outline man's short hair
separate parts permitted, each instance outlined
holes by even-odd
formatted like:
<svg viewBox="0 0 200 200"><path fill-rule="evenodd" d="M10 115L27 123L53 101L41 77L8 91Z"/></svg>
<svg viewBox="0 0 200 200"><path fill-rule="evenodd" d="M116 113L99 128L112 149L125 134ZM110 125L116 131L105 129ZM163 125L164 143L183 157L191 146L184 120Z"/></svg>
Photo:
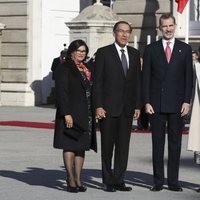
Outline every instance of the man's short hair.
<svg viewBox="0 0 200 200"><path fill-rule="evenodd" d="M174 16L170 13L166 14L161 15L161 16L159 20L159 26L163 25L162 24L162 20L163 20L167 19L172 18L174 22L174 24L176 24L176 20Z"/></svg>
<svg viewBox="0 0 200 200"><path fill-rule="evenodd" d="M119 25L122 24L127 24L129 26L130 32L132 32L132 28L130 24L126 21L118 21L118 23L117 21L113 27L113 32L117 31Z"/></svg>

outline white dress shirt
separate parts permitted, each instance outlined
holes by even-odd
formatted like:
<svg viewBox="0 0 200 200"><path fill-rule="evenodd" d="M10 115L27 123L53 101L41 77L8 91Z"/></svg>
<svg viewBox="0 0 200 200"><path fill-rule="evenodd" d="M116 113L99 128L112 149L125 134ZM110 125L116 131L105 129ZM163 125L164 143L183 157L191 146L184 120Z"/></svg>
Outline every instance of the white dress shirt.
<svg viewBox="0 0 200 200"><path fill-rule="evenodd" d="M175 38L173 38L170 40L165 40L163 37L162 41L163 47L165 51L167 44L167 42L170 42L170 45L169 45L172 53L175 41Z"/></svg>
<svg viewBox="0 0 200 200"><path fill-rule="evenodd" d="M124 53L126 57L128 65L128 69L129 67L129 59L127 47L126 45L124 48L120 47L116 42L114 43L118 53L120 59L121 61L121 53L122 55L121 49L124 49Z"/></svg>

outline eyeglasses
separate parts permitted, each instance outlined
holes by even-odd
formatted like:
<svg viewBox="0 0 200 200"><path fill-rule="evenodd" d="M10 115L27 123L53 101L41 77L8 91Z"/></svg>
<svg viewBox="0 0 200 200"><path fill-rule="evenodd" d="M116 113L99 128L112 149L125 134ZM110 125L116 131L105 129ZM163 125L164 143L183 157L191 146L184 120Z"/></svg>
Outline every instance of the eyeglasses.
<svg viewBox="0 0 200 200"><path fill-rule="evenodd" d="M86 50L78 50L80 49L76 50L77 53L86 53Z"/></svg>
<svg viewBox="0 0 200 200"><path fill-rule="evenodd" d="M115 31L121 34L130 34L132 32L129 30L125 30L119 29Z"/></svg>

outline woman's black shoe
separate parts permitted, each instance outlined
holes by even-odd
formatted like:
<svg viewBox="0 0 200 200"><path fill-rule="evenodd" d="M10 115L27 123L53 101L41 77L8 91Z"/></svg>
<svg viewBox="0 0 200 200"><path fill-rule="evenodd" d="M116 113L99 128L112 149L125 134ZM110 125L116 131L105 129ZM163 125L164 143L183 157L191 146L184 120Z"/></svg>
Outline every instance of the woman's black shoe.
<svg viewBox="0 0 200 200"><path fill-rule="evenodd" d="M78 192L85 192L87 189L87 187L83 185L81 186L77 186Z"/></svg>
<svg viewBox="0 0 200 200"><path fill-rule="evenodd" d="M196 192L199 192L200 194L200 188L196 188Z"/></svg>
<svg viewBox="0 0 200 200"><path fill-rule="evenodd" d="M78 188L77 187L73 187L68 185L67 187L67 191L73 193L77 193L78 192Z"/></svg>
<svg viewBox="0 0 200 200"><path fill-rule="evenodd" d="M74 186L70 186L68 179L66 179L67 187L67 191L73 193L77 193L78 192L78 188L76 186L72 187Z"/></svg>
<svg viewBox="0 0 200 200"><path fill-rule="evenodd" d="M163 188L163 186L161 185L155 185L151 187L150 190L150 191L157 192L162 190Z"/></svg>

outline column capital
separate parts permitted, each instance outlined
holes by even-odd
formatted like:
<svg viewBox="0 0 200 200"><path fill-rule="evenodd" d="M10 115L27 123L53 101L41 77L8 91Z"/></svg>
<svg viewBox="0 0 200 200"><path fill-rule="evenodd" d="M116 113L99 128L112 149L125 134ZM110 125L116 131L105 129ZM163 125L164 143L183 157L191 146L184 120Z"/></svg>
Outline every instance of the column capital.
<svg viewBox="0 0 200 200"><path fill-rule="evenodd" d="M0 22L0 33L1 35L1 31L5 29L6 27L6 25Z"/></svg>
<svg viewBox="0 0 200 200"><path fill-rule="evenodd" d="M0 29L5 29L6 27L6 25L0 22Z"/></svg>

